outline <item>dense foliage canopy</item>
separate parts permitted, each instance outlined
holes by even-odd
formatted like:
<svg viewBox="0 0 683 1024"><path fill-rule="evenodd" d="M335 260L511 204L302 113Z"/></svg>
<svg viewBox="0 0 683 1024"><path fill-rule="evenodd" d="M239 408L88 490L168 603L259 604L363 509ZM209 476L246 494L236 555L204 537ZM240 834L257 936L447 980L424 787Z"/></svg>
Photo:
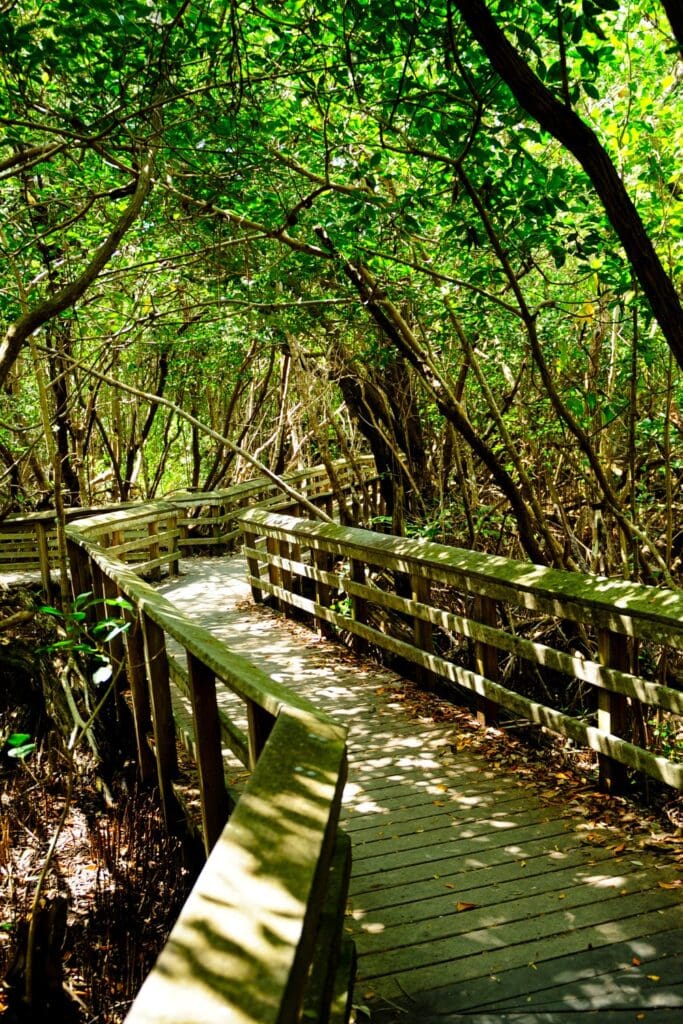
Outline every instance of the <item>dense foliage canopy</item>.
<svg viewBox="0 0 683 1024"><path fill-rule="evenodd" d="M0 245L3 257L0 284L0 454L6 511L53 502L55 488L72 504L148 495L179 487L215 487L247 471L234 446L243 447L278 473L304 459L331 459L369 445L382 469L394 527L528 556L540 562L673 580L683 539L674 529L683 469L683 311L683 168L681 26L675 3L640 0L488 0L286 0L258 3L247 0L93 0L8 0L0 5Z"/></svg>

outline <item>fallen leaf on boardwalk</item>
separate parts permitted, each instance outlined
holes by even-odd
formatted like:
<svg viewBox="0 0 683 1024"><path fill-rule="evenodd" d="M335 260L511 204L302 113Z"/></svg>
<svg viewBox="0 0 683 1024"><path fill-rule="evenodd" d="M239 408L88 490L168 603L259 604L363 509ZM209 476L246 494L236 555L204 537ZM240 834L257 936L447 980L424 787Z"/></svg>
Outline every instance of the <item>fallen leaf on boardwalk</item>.
<svg viewBox="0 0 683 1024"><path fill-rule="evenodd" d="M616 856L617 855L624 852L626 848L626 843L622 843L620 844L614 848L613 852Z"/></svg>
<svg viewBox="0 0 683 1024"><path fill-rule="evenodd" d="M631 961L634 966L640 966L641 964L641 960L637 957L634 956Z"/></svg>
<svg viewBox="0 0 683 1024"><path fill-rule="evenodd" d="M455 887L453 883L444 883L445 887L449 889L454 889Z"/></svg>
<svg viewBox="0 0 683 1024"><path fill-rule="evenodd" d="M655 982L660 981L660 976L653 974L648 974L646 977L650 980L654 981Z"/></svg>
<svg viewBox="0 0 683 1024"><path fill-rule="evenodd" d="M445 784L441 783L442 784L436 784L435 789L440 792L447 792L449 787Z"/></svg>
<svg viewBox="0 0 683 1024"><path fill-rule="evenodd" d="M445 802L441 800L434 800L436 801L432 801L433 805L438 807L442 807L445 806Z"/></svg>
<svg viewBox="0 0 683 1024"><path fill-rule="evenodd" d="M477 904L466 902L460 901L455 905L457 912L463 912L475 909L477 908Z"/></svg>
<svg viewBox="0 0 683 1024"><path fill-rule="evenodd" d="M683 885L683 879L677 879L670 882L659 881L658 884L660 888L671 890L681 888Z"/></svg>
<svg viewBox="0 0 683 1024"><path fill-rule="evenodd" d="M605 839L593 833L589 833L582 837L580 842L592 845L600 846L605 844Z"/></svg>

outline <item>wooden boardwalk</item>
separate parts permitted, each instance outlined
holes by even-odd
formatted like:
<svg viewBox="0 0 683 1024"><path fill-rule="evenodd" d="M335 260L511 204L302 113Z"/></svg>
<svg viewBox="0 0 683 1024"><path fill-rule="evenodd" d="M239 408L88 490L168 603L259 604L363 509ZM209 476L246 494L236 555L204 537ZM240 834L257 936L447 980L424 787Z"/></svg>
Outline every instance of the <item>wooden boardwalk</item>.
<svg viewBox="0 0 683 1024"><path fill-rule="evenodd" d="M347 926L356 941L359 958L355 1003L357 1019L378 1024L447 1024L455 1021L553 1024L598 1016L600 1022L671 1022L683 1019L683 919L676 867L636 847L625 846L608 831L593 843L576 812L512 775L502 773L469 751L454 752L452 728L409 717L395 696L402 683L397 675L351 655L264 608L251 606L242 560L195 560L182 564L182 576L161 586L166 596L271 675L343 720L350 727L350 764L343 823L353 842L353 865Z"/></svg>

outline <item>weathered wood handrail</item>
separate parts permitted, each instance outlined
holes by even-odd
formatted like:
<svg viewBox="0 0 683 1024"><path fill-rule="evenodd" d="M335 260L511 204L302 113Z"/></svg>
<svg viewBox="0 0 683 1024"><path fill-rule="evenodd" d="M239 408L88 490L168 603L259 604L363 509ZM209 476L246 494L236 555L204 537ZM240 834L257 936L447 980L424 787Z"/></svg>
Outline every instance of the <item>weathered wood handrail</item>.
<svg viewBox="0 0 683 1024"><path fill-rule="evenodd" d="M132 607L124 643L119 635L109 644L113 664L124 666L131 695L140 776L148 781L155 773L166 820L171 824L178 811L173 782L178 766L171 683L173 674L192 702L193 748L198 770L203 839L209 858L157 965L147 980L127 1019L135 1024L153 1020L197 1024L217 1019L284 1024L302 1019L327 1021L336 997L340 1020L345 1019L354 957L344 947L342 928L350 865L350 844L337 828L346 768L346 729L236 654L172 605L140 576L156 576L164 563L177 572L180 551L194 546L189 527L209 525L208 537L199 536L200 544L222 549L233 545L240 532L234 521L247 503L292 508L270 481L254 481L215 495L200 494L90 514L66 527L73 595L90 592L106 601L122 596ZM224 776L223 743L253 772L232 814ZM330 504L333 497L320 466L296 475L308 498ZM239 698L247 726L217 710L217 680ZM186 669L166 652L169 637L185 651ZM342 960L342 980L336 995L337 966ZM350 469L345 475L344 486L353 487ZM49 570L43 566L43 581L49 589Z"/></svg>
<svg viewBox="0 0 683 1024"><path fill-rule="evenodd" d="M675 593L624 581L565 572L423 541L374 534L365 530L310 522L253 508L240 516L252 590L257 601L266 593L360 639L388 651L475 694L484 713L489 705L499 706L598 752L604 788L615 790L623 783L623 766L637 769L678 789L683 789L683 763L659 756L619 735L627 701L637 702L683 715L683 692L626 671L627 637L683 649L683 597ZM514 692L497 681L498 654L502 651L589 684L597 690L597 726ZM498 604L535 611L580 624L597 632L600 661L569 654L521 637L497 624ZM433 652L433 627L439 627L475 642L474 671ZM398 613L414 625L411 643L368 624L368 605ZM373 586L365 568L378 568L408 575L413 596L401 596ZM439 604L433 595L435 583L460 592L474 607L468 615L457 614ZM344 562L344 571L332 572L320 566L329 558ZM306 596L306 583L315 589L315 598ZM347 598L351 608L344 610L340 598Z"/></svg>
<svg viewBox="0 0 683 1024"><path fill-rule="evenodd" d="M295 502L269 478L258 477L219 491L175 494L162 500L125 503L105 508L73 508L66 511L67 524L92 519L100 522L99 543L112 547L112 553L127 556L121 560L137 564L137 572L157 575L161 566L175 564L179 556L191 554L198 549L205 549L216 555L231 550L240 533L235 518L247 506L267 507L273 510L299 512ZM56 552L55 511L44 511L22 516L13 516L0 521L0 574L40 572L44 589L48 595L52 585L51 574ZM371 457L361 456L354 467L346 462L335 463L335 472L339 485L353 496L353 502L368 521L378 510L378 484ZM331 507L334 497L325 467L319 465L287 474L287 481L305 497L325 507ZM164 511L169 524L158 541L155 536ZM365 493L359 493L358 472L362 473Z"/></svg>
<svg viewBox="0 0 683 1024"><path fill-rule="evenodd" d="M186 903L153 972L148 976L128 1016L126 1024L205 1024L209 1021L233 1021L245 1024L293 1024L301 1019L317 928L331 866L337 874L348 875L349 841L339 843L335 856L335 836L346 766L344 728L321 722L318 716L282 709L250 781L229 822L219 838L196 885ZM313 1004L309 1020L326 1021L329 1011Z"/></svg>

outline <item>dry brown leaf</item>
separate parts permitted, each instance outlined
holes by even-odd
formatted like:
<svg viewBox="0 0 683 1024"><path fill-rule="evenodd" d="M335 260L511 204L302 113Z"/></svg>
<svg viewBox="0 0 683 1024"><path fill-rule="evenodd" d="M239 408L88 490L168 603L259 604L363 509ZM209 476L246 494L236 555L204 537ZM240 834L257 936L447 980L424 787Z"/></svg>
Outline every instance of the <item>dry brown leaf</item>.
<svg viewBox="0 0 683 1024"><path fill-rule="evenodd" d="M456 905L455 904L457 912L463 912L475 909L477 908L477 904L463 901L459 901Z"/></svg>

